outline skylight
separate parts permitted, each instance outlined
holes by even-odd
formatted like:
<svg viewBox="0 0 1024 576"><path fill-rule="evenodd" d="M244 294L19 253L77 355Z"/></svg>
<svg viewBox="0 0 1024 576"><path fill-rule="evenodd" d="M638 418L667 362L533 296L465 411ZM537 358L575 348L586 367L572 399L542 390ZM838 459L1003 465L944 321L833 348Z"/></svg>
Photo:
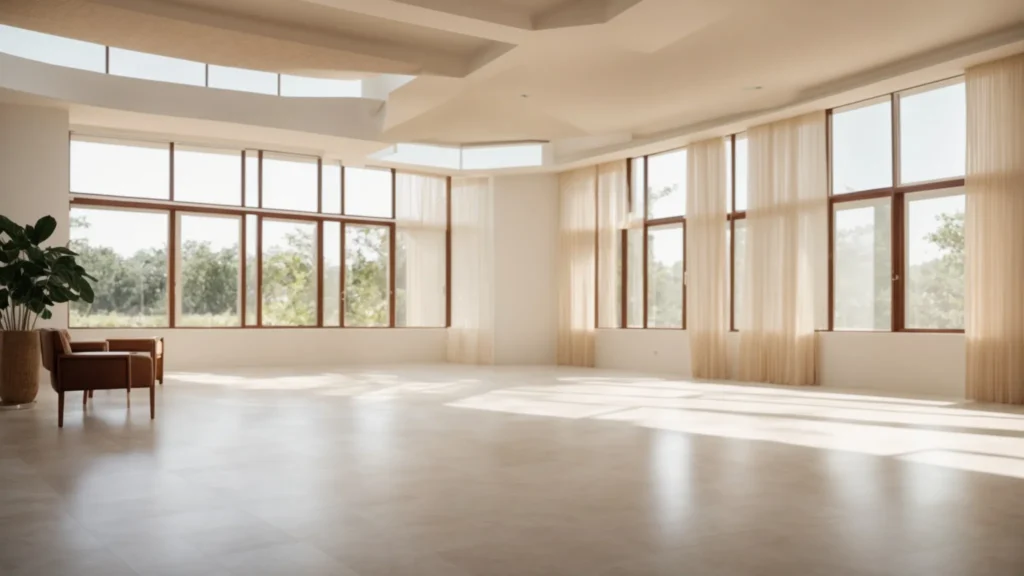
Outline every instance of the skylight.
<svg viewBox="0 0 1024 576"><path fill-rule="evenodd" d="M534 167L543 165L544 147L542 143L531 142L525 143L482 145L449 146L414 143L399 143L373 155L377 159L393 163L413 165L452 170L489 170L509 168Z"/></svg>

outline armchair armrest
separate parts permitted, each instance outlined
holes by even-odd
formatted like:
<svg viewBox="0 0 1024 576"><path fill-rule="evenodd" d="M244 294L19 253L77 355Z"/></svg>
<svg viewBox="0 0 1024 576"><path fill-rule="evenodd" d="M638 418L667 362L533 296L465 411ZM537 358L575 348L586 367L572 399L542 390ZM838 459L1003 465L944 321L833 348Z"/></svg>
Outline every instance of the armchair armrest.
<svg viewBox="0 0 1024 576"><path fill-rule="evenodd" d="M109 344L105 341L72 341L70 344L73 353L90 352L105 352L109 351Z"/></svg>
<svg viewBox="0 0 1024 576"><path fill-rule="evenodd" d="M154 356L159 353L162 353L162 339L156 338L138 338L136 339L108 339L107 343L111 351L121 351L146 352Z"/></svg>
<svg viewBox="0 0 1024 576"><path fill-rule="evenodd" d="M57 372L58 376L55 387L60 391L83 390L98 390L126 388L130 381L132 354L128 352L86 352L60 355L57 360Z"/></svg>

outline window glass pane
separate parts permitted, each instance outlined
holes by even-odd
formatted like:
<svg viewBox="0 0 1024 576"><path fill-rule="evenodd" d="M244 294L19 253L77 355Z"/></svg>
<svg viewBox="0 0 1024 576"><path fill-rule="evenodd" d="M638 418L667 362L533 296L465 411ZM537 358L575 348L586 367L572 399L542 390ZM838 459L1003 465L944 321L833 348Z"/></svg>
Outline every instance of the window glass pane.
<svg viewBox="0 0 1024 576"><path fill-rule="evenodd" d="M373 157L390 162L459 170L461 166L461 148L453 146L442 146L426 144L406 143L396 143L390 149L377 153Z"/></svg>
<svg viewBox="0 0 1024 576"><path fill-rule="evenodd" d="M106 51L103 45L56 36L4 25L0 25L0 51L14 56L56 65L103 73L106 67Z"/></svg>
<svg viewBox="0 0 1024 576"><path fill-rule="evenodd" d="M747 211L749 162L748 149L748 142L745 134L741 134L736 136L736 192L736 211Z"/></svg>
<svg viewBox="0 0 1024 576"><path fill-rule="evenodd" d="M324 326L340 326L340 301L341 289L340 285L341 271L341 224L337 222L324 222L323 229L323 318Z"/></svg>
<svg viewBox="0 0 1024 576"><path fill-rule="evenodd" d="M966 118L965 85L962 81L957 83L901 96L899 109L901 149L900 176L902 183L909 183L963 177L965 173L966 151Z"/></svg>
<svg viewBox="0 0 1024 576"><path fill-rule="evenodd" d="M178 270L180 274L177 297L180 301L176 325L183 326L239 326L241 321L239 309L240 299L240 218L234 217L181 214L180 219L179 237L180 249Z"/></svg>
<svg viewBox="0 0 1024 576"><path fill-rule="evenodd" d="M838 108L832 115L832 190L835 195L858 191L888 187L892 185L892 152L891 107L890 99L885 99L843 110Z"/></svg>
<svg viewBox="0 0 1024 576"><path fill-rule="evenodd" d="M345 224L345 326L388 326L390 322L389 313L389 228L382 226Z"/></svg>
<svg viewBox="0 0 1024 576"><path fill-rule="evenodd" d="M887 198L880 199L836 204L834 220L835 235L834 242L834 327L838 330L891 330L891 200Z"/></svg>
<svg viewBox="0 0 1024 576"><path fill-rule="evenodd" d="M640 227L635 227L627 230L626 234L627 252L627 270L626 287L627 291L626 312L626 328L642 328L644 320L644 302L643 298L644 284L643 259L643 246L644 230Z"/></svg>
<svg viewBox="0 0 1024 576"><path fill-rule="evenodd" d="M258 217L254 215L246 215L245 253L246 271L245 278L246 286L245 291L246 299L245 322L246 326L257 326L257 309L259 296L257 283L258 267L257 255L258 247Z"/></svg>
<svg viewBox="0 0 1024 576"><path fill-rule="evenodd" d="M93 303L71 302L70 327L143 327L168 325L167 287L168 265L168 214L163 212L70 208L70 248L79 253L78 262L96 281L92 282L95 298Z"/></svg>
<svg viewBox="0 0 1024 576"><path fill-rule="evenodd" d="M930 329L964 329L964 226L965 198L962 188L942 191L942 197L933 192L909 195L906 213L907 260L906 305L906 327Z"/></svg>
<svg viewBox="0 0 1024 576"><path fill-rule="evenodd" d="M264 326L316 326L317 300L316 223L265 219L262 226L263 267L262 290L262 320Z"/></svg>
<svg viewBox="0 0 1024 576"><path fill-rule="evenodd" d="M277 74L269 72L213 65L209 65L209 87L273 95L277 95Z"/></svg>
<svg viewBox="0 0 1024 576"><path fill-rule="evenodd" d="M241 155L239 151L193 148L176 145L174 149L174 197L175 201L239 206L241 200Z"/></svg>
<svg viewBox="0 0 1024 576"><path fill-rule="evenodd" d="M403 173L399 172L396 176L396 261L395 266L396 326L443 327L446 321L446 260L447 178Z"/></svg>
<svg viewBox="0 0 1024 576"><path fill-rule="evenodd" d="M683 292L683 225L671 225L648 228L648 307L647 328L681 328L683 321L682 296Z"/></svg>
<svg viewBox="0 0 1024 576"><path fill-rule="evenodd" d="M132 144L73 139L70 144L70 187L72 192L114 196L165 199L169 199L170 177L170 163L169 144Z"/></svg>
<svg viewBox="0 0 1024 576"><path fill-rule="evenodd" d="M344 171L344 209L346 215L386 218L392 218L392 178L391 171L387 169L358 168L346 167Z"/></svg>
<svg viewBox="0 0 1024 576"><path fill-rule="evenodd" d="M259 188L260 184L259 177L259 164L258 151L254 150L245 150L245 207L259 207Z"/></svg>
<svg viewBox="0 0 1024 576"><path fill-rule="evenodd" d="M264 153L262 177L263 177L262 196L263 208L311 212L316 212L318 208L318 185L317 162L315 158Z"/></svg>
<svg viewBox="0 0 1024 576"><path fill-rule="evenodd" d="M341 214L341 165L336 161L323 160L322 165L322 209L324 213L335 214Z"/></svg>
<svg viewBox="0 0 1024 576"><path fill-rule="evenodd" d="M304 77L281 74L281 96L290 97L360 97L362 93L362 81Z"/></svg>
<svg viewBox="0 0 1024 576"><path fill-rule="evenodd" d="M746 224L746 220L735 220L733 239L735 243L734 262L733 299L734 325L738 331L746 324L745 305L743 298L746 276Z"/></svg>
<svg viewBox="0 0 1024 576"><path fill-rule="evenodd" d="M652 219L679 216L685 214L686 189L687 151L684 149L650 156L647 161L648 181L648 195L647 199L648 217Z"/></svg>
<svg viewBox="0 0 1024 576"><path fill-rule="evenodd" d="M543 162L543 144L526 144L487 146L466 146L462 148L461 161L462 170L494 169L515 167L540 166Z"/></svg>
<svg viewBox="0 0 1024 576"><path fill-rule="evenodd" d="M206 65L202 63L111 47L110 56L109 73L113 75L199 86L204 86L206 79Z"/></svg>
<svg viewBox="0 0 1024 576"><path fill-rule="evenodd" d="M637 218L642 219L645 213L644 202L646 193L645 186L645 157L631 158L631 180L630 185L631 205L630 216Z"/></svg>

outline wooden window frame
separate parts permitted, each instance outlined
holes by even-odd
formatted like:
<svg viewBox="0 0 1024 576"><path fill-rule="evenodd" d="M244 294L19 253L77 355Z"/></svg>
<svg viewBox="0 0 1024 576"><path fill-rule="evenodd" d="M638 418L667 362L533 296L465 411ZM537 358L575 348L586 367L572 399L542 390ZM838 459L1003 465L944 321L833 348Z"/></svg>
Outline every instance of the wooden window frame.
<svg viewBox="0 0 1024 576"><path fill-rule="evenodd" d="M344 215L344 199L345 165L340 164L342 214L323 213L324 197L322 170L324 157L316 157L317 176L317 213L263 208L263 168L264 150L256 151L258 182L246 182L246 150L240 150L238 155L242 177L238 205L221 205L174 201L174 142L168 142L169 163L168 200L111 196L70 192L69 208L101 208L111 210L142 210L166 214L168 219L167 275L168 325L158 329L212 330L263 329L312 329L365 328L345 326L344 312L345 300L345 224L381 226L387 228L389 240L389 285L388 289L389 317L387 326L369 327L365 329L396 328L396 243L397 237L396 170L388 168L391 173L391 216L384 218ZM178 213L202 216L234 216L240 218L240 321L238 326L211 327L197 326L178 326L176 315L177 301L177 261L180 257L177 221ZM315 244L317 266L316 283L316 322L308 326L265 326L263 322L262 297L263 271L263 223L265 219L314 223L317 236ZM325 222L339 222L341 234L340 258L339 311L340 321L338 326L324 326L323 228ZM400 327L404 329L443 329L451 326L451 177L446 182L445 325L432 327ZM255 233L256 241L255 276L256 320L254 326L246 321L249 287L246 239L248 233ZM245 207L247 188L255 185L257 189L257 207ZM256 216L255 231L248 230L248 216ZM126 330L154 329L152 327L125 327L111 329ZM79 134L69 133L69 142ZM66 308L70 326L70 307ZM83 330L94 329L87 327L72 327Z"/></svg>
<svg viewBox="0 0 1024 576"><path fill-rule="evenodd" d="M836 109L826 110L826 147L828 190L828 331L851 332L963 333L965 329L930 329L906 327L906 256L907 242L905 213L909 197L916 193L935 191L965 186L965 177L960 177L908 184L901 183L901 150L900 99L904 93L925 91L931 86L939 87L956 83L957 76L888 94L890 110L892 157L892 179L891 186L835 195L833 187L833 119ZM889 330L848 330L835 328L835 212L837 206L845 203L875 199L888 199L891 203L891 272L891 325Z"/></svg>

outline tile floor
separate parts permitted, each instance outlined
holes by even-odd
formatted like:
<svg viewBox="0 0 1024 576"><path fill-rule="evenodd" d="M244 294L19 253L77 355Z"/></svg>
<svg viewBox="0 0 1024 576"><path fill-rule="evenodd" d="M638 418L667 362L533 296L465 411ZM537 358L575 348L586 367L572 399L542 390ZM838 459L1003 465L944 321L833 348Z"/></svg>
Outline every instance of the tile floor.
<svg viewBox="0 0 1024 576"><path fill-rule="evenodd" d="M99 392L84 414L78 397L69 398L65 429L57 430L55 394L45 388L34 410L0 413L0 575L149 576L177 575L508 576L546 575L1024 575L1024 410L972 406L939 400L841 394L828 390L692 383L605 371L428 366L174 374L158 392L157 419L150 423L141 391L129 414L121 392Z"/></svg>

